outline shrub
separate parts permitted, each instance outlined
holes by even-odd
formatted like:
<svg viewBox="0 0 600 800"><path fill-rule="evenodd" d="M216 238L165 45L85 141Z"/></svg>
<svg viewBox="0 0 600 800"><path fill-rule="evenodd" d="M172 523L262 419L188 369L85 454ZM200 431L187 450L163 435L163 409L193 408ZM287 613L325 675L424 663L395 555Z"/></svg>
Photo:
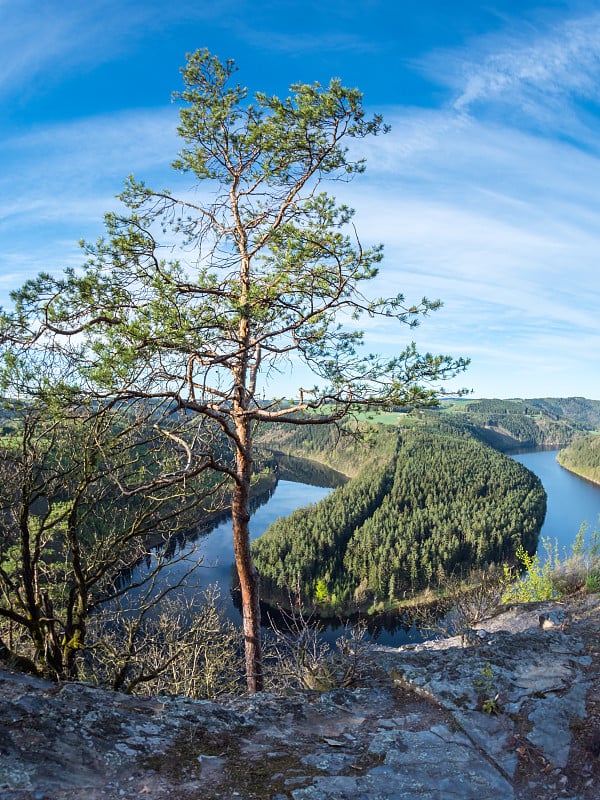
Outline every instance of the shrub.
<svg viewBox="0 0 600 800"><path fill-rule="evenodd" d="M279 627L273 625L267 648L269 669L267 675L270 690L278 692L299 688L323 691L352 685L360 681L363 671L366 667L371 644L366 635L366 625L361 622L354 625L347 624L333 647L320 637L321 632L316 620L310 615L305 614L301 606L292 605L291 611L281 610L281 621Z"/></svg>
<svg viewBox="0 0 600 800"><path fill-rule="evenodd" d="M505 575L506 587L502 597L503 603L516 602L527 602L557 599L561 596L561 592L555 584L554 577L555 566L557 562L555 548L550 540L546 539L543 543L547 553L547 559L542 563L538 554L530 555L521 544L517 549L515 554L525 570L517 580L513 582L513 573L510 567L505 567Z"/></svg>
<svg viewBox="0 0 600 800"><path fill-rule="evenodd" d="M523 574L515 581L511 568L505 566L505 588L502 598L503 602L524 602L557 599L562 596L574 593L582 588L589 592L600 591L600 532L597 527L590 531L588 523L583 522L572 545L570 556L565 552L561 559L556 541L552 542L548 537L542 541L547 556L543 563L538 555L529 555L522 546L518 547L516 554L523 567Z"/></svg>
<svg viewBox="0 0 600 800"><path fill-rule="evenodd" d="M503 586L502 573L493 564L488 570L472 572L467 579L459 579L456 575L445 576L440 583L441 595L438 602L418 607L412 613L413 622L430 635L439 635L446 637L461 635L464 643L468 643L473 628L483 620L493 614L501 601Z"/></svg>
<svg viewBox="0 0 600 800"><path fill-rule="evenodd" d="M591 593L600 593L600 572L595 572L591 573L587 576L584 584L586 592Z"/></svg>

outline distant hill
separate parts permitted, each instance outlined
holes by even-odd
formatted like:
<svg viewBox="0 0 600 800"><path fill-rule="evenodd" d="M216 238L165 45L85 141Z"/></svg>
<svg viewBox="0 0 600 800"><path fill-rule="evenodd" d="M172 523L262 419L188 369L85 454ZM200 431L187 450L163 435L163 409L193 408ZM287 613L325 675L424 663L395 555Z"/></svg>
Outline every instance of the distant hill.
<svg viewBox="0 0 600 800"><path fill-rule="evenodd" d="M502 451L508 451L523 447L551 446L563 447L600 428L600 401L577 397L500 400L496 399L458 400L442 402L439 413L447 414L453 423L466 429L477 438Z"/></svg>

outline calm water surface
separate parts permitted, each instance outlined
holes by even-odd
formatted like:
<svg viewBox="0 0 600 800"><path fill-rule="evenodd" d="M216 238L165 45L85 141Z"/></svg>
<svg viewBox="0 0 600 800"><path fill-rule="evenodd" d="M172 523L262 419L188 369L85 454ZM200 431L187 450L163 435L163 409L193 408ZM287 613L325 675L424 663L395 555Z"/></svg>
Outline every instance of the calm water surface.
<svg viewBox="0 0 600 800"><path fill-rule="evenodd" d="M234 605L230 590L232 569L234 561L232 524L229 516L208 532L200 534L197 538L190 538L179 548L170 562L163 567L158 587L167 587L182 579L187 593L190 597L202 590L214 585L218 589L227 617L237 622L241 622L241 615ZM268 500L253 512L250 523L251 538L255 539L262 535L275 519L281 516L287 516L299 507L318 502L329 493L332 489L284 480L279 480L273 493ZM194 573L185 577L192 567ZM142 564L136 571L146 569Z"/></svg>
<svg viewBox="0 0 600 800"><path fill-rule="evenodd" d="M557 451L531 451L511 456L539 476L548 495L547 514L540 536L558 540L559 547L569 549L582 523L586 521L593 527L600 517L600 487L582 479L563 469L556 460ZM233 554L231 521L227 518L208 533L184 544L173 561L166 566L161 578L163 585L171 585L194 566L194 572L183 582L190 597L209 585L217 586L228 617L237 624L241 622L241 615L233 600L231 589ZM299 507L318 502L329 493L331 489L280 479L272 496L253 513L250 524L252 539L262 535L272 522L280 516L287 516ZM382 644L397 646L422 639L420 632L414 628L407 629L394 614L370 620L370 636ZM334 622L327 627L325 638L334 640L342 628Z"/></svg>
<svg viewBox="0 0 600 800"><path fill-rule="evenodd" d="M231 519L226 519L210 531L184 543L169 563L164 566L156 587L164 588L182 580L185 594L191 598L210 586L217 588L227 617L237 624L241 624L241 613L234 601L235 595L231 592L232 576L232 566L234 561ZM266 503L256 509L251 518L250 525L252 539L258 538L279 516L287 516L299 507L318 502L329 493L332 489L280 479L274 492ZM369 637L382 644L393 645L422 640L422 635L413 627L408 628L402 626L397 615L388 614L369 621ZM323 638L333 643L344 628L338 620L332 620L325 627ZM134 572L132 578L136 578L137 571L146 569L142 564ZM133 599L137 592L131 592ZM264 623L268 622L265 616Z"/></svg>
<svg viewBox="0 0 600 800"><path fill-rule="evenodd" d="M598 524L600 513L600 486L579 477L561 467L556 459L558 450L521 452L512 456L539 477L547 494L547 514L541 531L539 551L540 557L546 556L541 539L549 537L552 541L557 540L561 554L564 547L569 551L582 523L586 522L589 526L594 527Z"/></svg>

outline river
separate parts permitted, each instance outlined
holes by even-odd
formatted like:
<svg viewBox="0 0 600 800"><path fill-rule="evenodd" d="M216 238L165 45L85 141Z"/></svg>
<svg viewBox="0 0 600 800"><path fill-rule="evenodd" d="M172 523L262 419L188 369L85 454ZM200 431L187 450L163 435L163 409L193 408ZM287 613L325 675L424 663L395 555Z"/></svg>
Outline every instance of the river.
<svg viewBox="0 0 600 800"><path fill-rule="evenodd" d="M234 605L230 590L232 566L234 559L231 518L227 517L207 533L203 533L197 538L188 539L178 550L172 560L163 567L159 585L170 585L182 579L189 595L212 585L217 588L227 617L237 622L241 622L241 615ZM296 508L318 502L329 493L332 489L288 480L279 480L274 491L268 499L254 510L250 522L251 538L255 539L262 535L276 518L290 515ZM193 565L199 565L190 576L184 579L185 575Z"/></svg>
<svg viewBox="0 0 600 800"><path fill-rule="evenodd" d="M553 542L557 540L561 556L565 549L568 553L582 523L586 523L591 527L595 527L598 523L600 515L600 486L578 476L561 467L556 458L558 450L538 450L512 454L512 457L536 474L541 480L547 495L547 514L541 531L538 552L542 560L546 556L542 540L548 538Z"/></svg>
<svg viewBox="0 0 600 800"><path fill-rule="evenodd" d="M600 517L600 487L574 475L560 466L556 460L557 450L522 452L511 456L540 477L548 496L547 514L540 536L540 556L544 557L541 539L547 537L557 540L561 551L569 549L583 520L594 526ZM230 590L233 560L232 531L230 519L226 519L207 533L184 543L174 558L164 569L160 579L163 586L170 585L181 579L190 568L199 565L184 581L185 590L189 597L210 586L216 586L227 617L237 623L241 621L240 611L235 607ZM288 515L298 507L317 502L328 494L332 489L288 480L280 480L270 498L253 512L250 525L252 539L259 537L277 517ZM394 646L423 639L416 628L406 629L396 615L387 614L369 621L369 636L382 644ZM341 627L332 622L327 628L325 639L334 640Z"/></svg>

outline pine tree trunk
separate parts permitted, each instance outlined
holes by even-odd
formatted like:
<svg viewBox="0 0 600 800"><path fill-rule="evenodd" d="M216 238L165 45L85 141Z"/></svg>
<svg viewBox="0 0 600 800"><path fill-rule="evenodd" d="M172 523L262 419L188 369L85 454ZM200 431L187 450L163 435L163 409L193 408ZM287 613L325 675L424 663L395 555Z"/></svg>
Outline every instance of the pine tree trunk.
<svg viewBox="0 0 600 800"><path fill-rule="evenodd" d="M261 645L259 592L259 576L251 556L249 523L250 517L250 484L252 466L251 451L250 448L237 452L237 478L233 493L232 505L233 539L236 566L241 588L246 674L248 690L252 693L262 691L264 684Z"/></svg>

